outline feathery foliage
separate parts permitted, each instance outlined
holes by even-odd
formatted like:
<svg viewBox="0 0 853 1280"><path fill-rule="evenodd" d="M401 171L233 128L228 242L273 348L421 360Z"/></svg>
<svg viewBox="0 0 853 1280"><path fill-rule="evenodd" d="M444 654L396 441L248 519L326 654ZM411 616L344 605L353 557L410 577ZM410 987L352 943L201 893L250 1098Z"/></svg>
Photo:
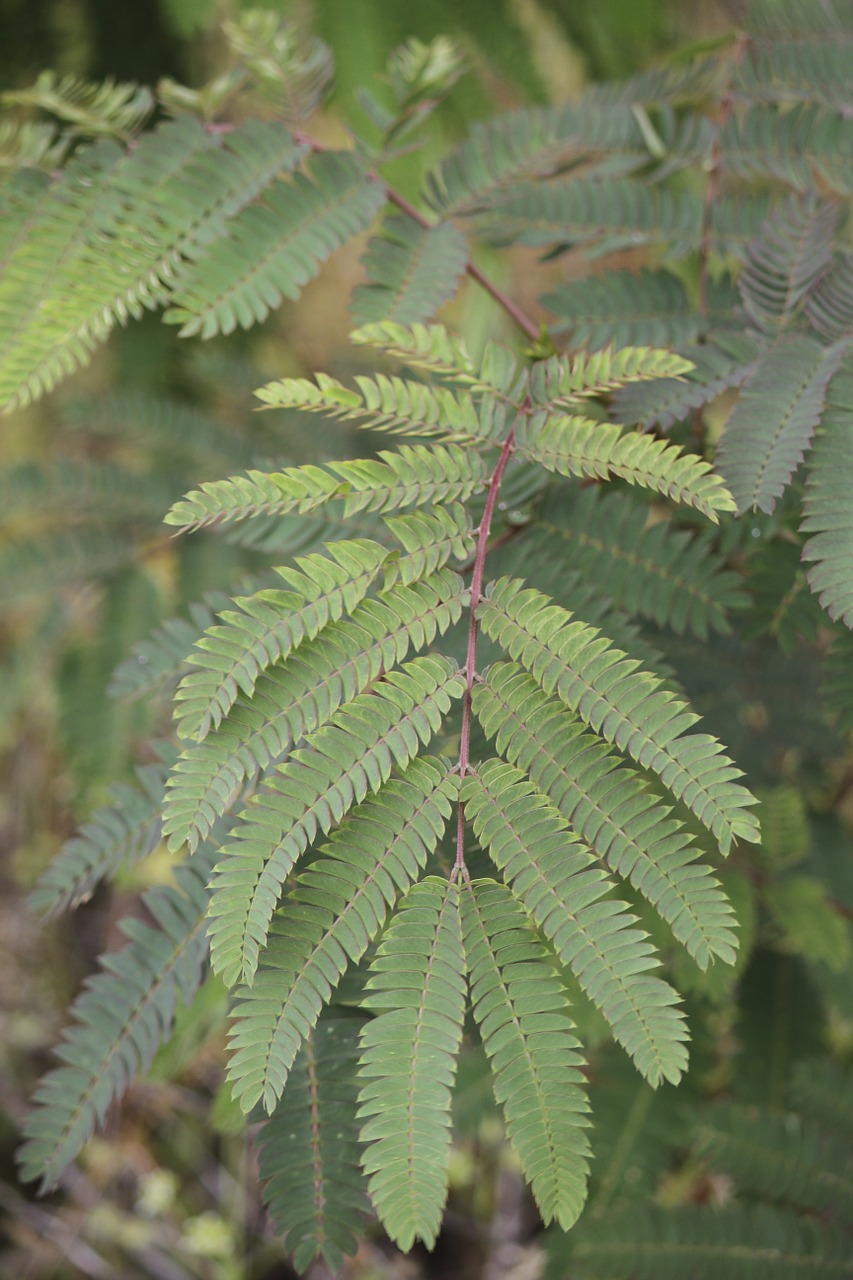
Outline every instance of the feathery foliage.
<svg viewBox="0 0 853 1280"><path fill-rule="evenodd" d="M205 927L206 883L212 861L210 851L175 871L176 886L149 889L143 898L155 927L128 917L121 926L130 943L124 950L101 957L104 971L88 980L86 989L71 1008L75 1019L56 1052L63 1065L51 1071L40 1084L25 1131L27 1141L21 1154L25 1176L40 1176L45 1189L56 1186L64 1170L98 1126L102 1126L111 1104L122 1095L138 1074L148 1068L159 1045L169 1037L179 999L189 1005L204 978L208 944Z"/></svg>
<svg viewBox="0 0 853 1280"><path fill-rule="evenodd" d="M262 1123L257 1140L259 1169L265 1201L274 1229L282 1235L298 1269L306 1269L315 1257L322 1257L335 1271L343 1265L343 1254L352 1254L370 1204L365 1190L358 1185L359 1152L356 1118L357 1089L354 1078L357 1061L359 1019L340 1017L323 1019L307 1037L276 1111Z"/></svg>
<svg viewBox="0 0 853 1280"><path fill-rule="evenodd" d="M352 298L352 315L357 326L383 320L391 320L404 325L430 320L440 305L455 294L468 260L468 246L465 238L457 228L447 223L425 228L404 217L394 216L386 221L381 235L372 240L363 259L368 276L367 283L357 287Z"/></svg>
<svg viewBox="0 0 853 1280"><path fill-rule="evenodd" d="M588 1144L583 1130L588 1123L587 1104L582 1088L581 1060L566 1012L566 1001L550 960L533 933L518 902L507 889L491 881L473 881L462 893L464 941L470 973L472 1007L493 1072L495 1093L503 1109L508 1135L518 1154L545 1223L555 1218L566 1230L578 1219L585 1197ZM536 988L535 1004L527 997Z"/></svg>
<svg viewBox="0 0 853 1280"><path fill-rule="evenodd" d="M639 1206L590 1214L565 1242L552 1234L546 1277L564 1274L567 1267L580 1277L679 1276L687 1269L691 1275L724 1278L842 1276L850 1271L849 1237L845 1239L851 1191L849 1145L834 1131L837 1124L849 1135L850 1081L811 1061L793 1077L789 1108L777 1112L766 1106L738 1107L724 1104L693 1108L694 1156L712 1171L730 1178L738 1198L718 1206Z"/></svg>
<svg viewBox="0 0 853 1280"><path fill-rule="evenodd" d="M141 775L144 792L123 786L43 876L32 901L52 915L168 839L177 883L145 894L156 926L126 922L130 945L90 981L28 1124L23 1171L54 1187L109 1108L152 1058L211 970L232 993L228 1078L234 1100L259 1128L260 1170L272 1222L302 1270L316 1257L339 1269L371 1206L400 1248L436 1243L449 1191L453 1095L459 1064L484 1063L508 1138L544 1222L570 1229L572 1275L843 1275L845 1248L815 1213L844 1221L850 1182L840 1143L824 1142L825 1115L752 1113L731 1071L730 1027L747 1043L762 1019L748 1016L763 956L798 965L826 1001L842 1008L851 947L846 890L822 876L803 800L796 857L780 854L778 780L796 767L777 687L779 650L844 653L853 611L853 489L848 482L853 281L847 229L853 181L844 5L755 0L742 38L556 107L523 108L481 123L428 173L419 206L387 185L385 174L461 72L451 45L411 41L390 59L386 99L362 97L369 130L348 150L323 146L304 123L329 92L329 47L250 10L227 25L229 69L205 87L160 86L157 124L145 125L154 99L134 87L42 80L27 98L59 121L48 133L0 133L0 154L12 157L0 194L0 401L20 408L86 361L114 326L161 307L182 338L213 338L265 322L300 294L334 252L366 232L365 277L350 300L358 365L272 379L257 392L270 462L213 420L163 404L138 418L165 457L181 459L166 483L141 484L121 453L9 469L4 517L13 531L46 504L63 505L105 573L136 547L104 540L118 514L186 533L223 532L260 573L248 586L215 591L137 646L112 680L115 694L174 693L179 752ZM732 1177L739 1201L719 1211L602 1212L615 1187L595 1184L597 1071L610 1039L638 1081L636 1126L687 1070L689 1030L697 1030L698 1075L733 1093L735 1111L704 1103L692 1159ZM541 302L559 320L550 333L478 270L476 241L541 247L555 274L572 248L572 279L554 280ZM526 349L458 336L432 318L469 280L481 284L525 334ZM769 835L761 855L754 797L716 734L726 737L769 798ZM107 402L69 411L72 428L111 441L110 414L136 415ZM354 426L385 435L361 457L312 446ZM810 704L805 719L821 762L827 730ZM57 565L86 550L51 530ZM21 587L32 590L32 547L15 561ZM275 458L282 423L294 425L294 452ZM755 761L762 733L785 764Z"/></svg>
<svg viewBox="0 0 853 1280"><path fill-rule="evenodd" d="M371 965L364 1006L377 1014L362 1030L361 1085L358 1115L364 1122L360 1136L367 1145L362 1159L373 1201L393 1238L408 1249L418 1236L431 1246L437 1236L447 1192L447 1160L450 1142L450 1100L465 1010L466 978L458 888L453 882L429 877L413 887L406 896Z"/></svg>
<svg viewBox="0 0 853 1280"><path fill-rule="evenodd" d="M138 769L139 787L117 784L113 787L109 803L98 810L80 832L66 842L60 852L44 871L30 898L30 907L50 917L85 902L100 882L113 877L123 868L147 857L161 841L161 814L168 766L149 765Z"/></svg>

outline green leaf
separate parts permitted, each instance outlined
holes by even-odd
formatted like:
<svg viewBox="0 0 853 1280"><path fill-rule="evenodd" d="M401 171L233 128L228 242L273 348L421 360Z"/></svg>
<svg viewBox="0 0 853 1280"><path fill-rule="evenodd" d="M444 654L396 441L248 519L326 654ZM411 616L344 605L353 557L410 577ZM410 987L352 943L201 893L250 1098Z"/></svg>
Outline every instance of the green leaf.
<svg viewBox="0 0 853 1280"><path fill-rule="evenodd" d="M737 296L729 281L711 282L708 306L702 315L694 308L680 279L669 271L643 269L639 272L612 270L601 275L562 282L541 299L542 304L559 317L554 332L571 332L573 344L584 344L596 351L611 344L619 347L634 346L646 342L654 346L678 346L697 341L711 328L731 324Z"/></svg>
<svg viewBox="0 0 853 1280"><path fill-rule="evenodd" d="M160 815L163 799L166 769L156 764L137 769L140 787L117 783L109 790L110 802L101 807L77 834L64 843L59 853L43 871L29 899L29 909L53 917L88 900L102 879L115 877L119 870L144 859L157 847L161 837Z"/></svg>
<svg viewBox="0 0 853 1280"><path fill-rule="evenodd" d="M224 237L211 244L195 246L188 255L190 263L177 277L172 292L172 306L164 319L181 325L180 336L199 335L206 338L260 322L286 298L295 299L333 251L369 225L386 200L381 182L371 181L363 163L351 152L327 152L315 155L306 163L306 173L297 173L266 188L263 204L253 203L231 222Z"/></svg>
<svg viewBox="0 0 853 1280"><path fill-rule="evenodd" d="M764 1206L757 1208L734 1205L714 1209L692 1206L669 1209L646 1205L610 1212L600 1217L587 1216L571 1237L569 1266L579 1280L673 1280L717 1280L724 1275L727 1280L811 1280L841 1278L849 1274L849 1261L843 1241L822 1230L819 1225Z"/></svg>
<svg viewBox="0 0 853 1280"><path fill-rule="evenodd" d="M470 975L472 1007L492 1069L495 1093L505 1116L508 1132L545 1224L555 1219L565 1231L578 1219L586 1197L589 1148L584 1130L589 1123L579 1045L572 1032L565 994L547 955L531 929L525 913L507 889L492 880L477 880L461 888L463 933Z"/></svg>
<svg viewBox="0 0 853 1280"><path fill-rule="evenodd" d="M523 456L558 474L606 479L613 475L697 509L714 522L718 522L718 513L735 510L735 502L718 475L713 474L710 464L695 454L684 454L680 447L638 432L625 433L623 426L575 415L564 416L542 411L519 422L516 438L517 451Z"/></svg>
<svg viewBox="0 0 853 1280"><path fill-rule="evenodd" d="M686 1029L682 1014L676 1008L678 994L662 980L644 975L658 964L646 935L635 927L637 918L623 909L625 905L607 896L613 885L596 865L594 857L574 839L562 817L521 771L498 760L490 760L462 781L462 798L481 845L488 850L512 889L552 944L563 962L571 967L580 984L610 1024L613 1034L634 1060L638 1070L655 1086L666 1080L677 1082L686 1066Z"/></svg>
<svg viewBox="0 0 853 1280"><path fill-rule="evenodd" d="M807 451L821 416L828 385L846 351L846 342L827 349L805 335L783 336L761 356L743 386L740 397L724 431L718 454L718 466L733 495L739 512L758 509L771 514Z"/></svg>
<svg viewBox="0 0 853 1280"><path fill-rule="evenodd" d="M387 512L402 507L462 500L487 487L489 471L480 455L456 446L401 446L395 451L380 451L377 459L328 463L323 467L307 465L276 473L252 472L226 480L206 483L177 503L165 517L165 522L189 530L265 515L306 514L342 497L346 517L361 512Z"/></svg>
<svg viewBox="0 0 853 1280"><path fill-rule="evenodd" d="M341 1269L344 1255L354 1255L370 1207L359 1165L358 1127L355 1121L359 1018L323 1017L305 1041L275 1112L262 1123L255 1139L263 1198L274 1230L285 1236L285 1245L300 1273L316 1258L323 1258L333 1272Z"/></svg>
<svg viewBox="0 0 853 1280"><path fill-rule="evenodd" d="M853 460L849 446L849 435L853 422L853 361L848 357L830 384L826 407L810 462L804 501L804 516L800 530L809 535L802 552L803 560L811 563L808 573L809 585L831 617L853 628L853 515L850 496L853 483Z"/></svg>
<svg viewBox="0 0 853 1280"><path fill-rule="evenodd" d="M438 730L452 701L462 696L465 680L447 657L420 657L387 674L372 692L358 695L345 706L277 771L266 792L253 797L217 866L210 909L211 961L229 987L241 980L251 985L284 882L293 866L318 834L336 826L351 807L386 782L395 764L403 769Z"/></svg>
<svg viewBox="0 0 853 1280"><path fill-rule="evenodd" d="M372 965L365 1006L378 1014L362 1031L360 1111L362 1141L368 1145L362 1157L371 1197L384 1228L401 1249L408 1250L418 1237L431 1248L438 1233L447 1193L447 1164L450 1148L450 1102L465 1009L466 975L460 920L459 891L456 885L432 876L411 888L395 917Z"/></svg>
<svg viewBox="0 0 853 1280"><path fill-rule="evenodd" d="M368 282L354 289L351 306L354 323L359 325L386 320L406 325L430 320L438 308L455 294L468 262L468 244L462 232L449 222L426 228L420 227L413 219L396 215L387 219L380 234L371 240L362 261L367 272Z"/></svg>
<svg viewBox="0 0 853 1280"><path fill-rule="evenodd" d="M813 193L804 198L792 197L772 210L749 252L738 285L746 314L759 329L772 337L788 325L829 269L832 257L832 246L840 212L838 204L820 201Z"/></svg>
<svg viewBox="0 0 853 1280"><path fill-rule="evenodd" d="M189 744L173 768L164 804L164 829L177 843L188 842L191 852L208 833L215 819L238 803L242 789L287 752L300 738L312 733L341 707L402 661L411 647L424 648L459 619L467 590L461 577L445 570L409 587L396 586L358 605L350 619L327 625L315 641L305 641L283 666L270 668L260 676L251 699L240 699L226 718L202 743Z"/></svg>
<svg viewBox="0 0 853 1280"><path fill-rule="evenodd" d="M43 194L29 217L25 233L11 245L0 285L0 403L10 407L31 401L89 358L114 325L162 303L178 266L195 248L220 238L229 222L279 174L296 165L304 151L280 124L248 121L226 135L210 133L197 121L185 116L144 134L127 153L107 139L79 151Z"/></svg>
<svg viewBox="0 0 853 1280"><path fill-rule="evenodd" d="M45 1075L34 1096L34 1106L23 1129L27 1140L19 1155L25 1180L41 1177L43 1190L55 1188L63 1172L97 1128L104 1125L111 1104L123 1094L135 1077L149 1066L159 1045L169 1039L179 998L188 1005L206 974L207 941L205 928L206 884L212 860L209 852L175 871L177 887L159 886L147 891L142 900L156 923L153 927L135 918L124 919L121 928L130 941L126 949L100 957L104 971L87 980L86 989L71 1008L76 1023L67 1029L56 1053L63 1065Z"/></svg>
<svg viewBox="0 0 853 1280"><path fill-rule="evenodd" d="M596 486L569 495L559 488L535 513L535 521L526 532L526 540L543 555L548 553L559 561L564 580L567 559L585 582L598 591L604 586L614 605L680 633L689 632L706 641L710 631L731 634L726 609L742 609L748 601L737 575L724 568L722 558L715 552L711 532L679 530L666 521L654 521L649 508L626 491L606 490Z"/></svg>
<svg viewBox="0 0 853 1280"><path fill-rule="evenodd" d="M297 1053L350 963L359 960L384 924L387 911L421 874L445 827L457 789L443 761L427 758L413 761L403 779L392 779L348 815L314 863L296 879L272 921L268 940L252 987L239 991L229 1072L235 1095L246 1110L262 1094L267 1109L285 1086Z"/></svg>
<svg viewBox="0 0 853 1280"><path fill-rule="evenodd" d="M240 612L229 610L221 613L222 624L209 628L186 660L202 670L185 675L175 697L179 736L200 741L221 722L240 694L251 697L261 672L284 659L306 639L313 639L327 624L352 611L369 590L388 556L388 550L376 543L363 539L340 541L329 546L325 555L316 554L296 560L297 569L282 567L276 571L291 590L266 590L233 600Z"/></svg>
<svg viewBox="0 0 853 1280"><path fill-rule="evenodd" d="M712 1166L731 1176L739 1191L834 1218L841 1224L848 1222L853 1214L853 1162L846 1139L835 1135L833 1123L824 1130L810 1120L789 1113L723 1104L707 1110L699 1124L698 1151Z"/></svg>
<svg viewBox="0 0 853 1280"><path fill-rule="evenodd" d="M360 427L399 434L426 437L440 435L454 440L480 439L486 434L480 419L480 412L470 395L412 380L378 374L374 377L357 376L355 380L358 390L353 390L324 374L317 374L315 382L305 379L285 379L267 384L255 393L267 408L287 408L320 413L335 420L356 421Z"/></svg>
<svg viewBox="0 0 853 1280"><path fill-rule="evenodd" d="M608 348L592 353L580 353L571 358L558 355L532 365L530 377L530 397L534 406L551 409L562 408L572 409L583 405L584 398L612 392L628 384L664 378L682 377L693 369L692 362L674 352L642 346L614 350Z"/></svg>
<svg viewBox="0 0 853 1280"><path fill-rule="evenodd" d="M736 937L731 905L708 867L696 861L697 853L681 824L673 819L669 810L649 794L638 775L617 763L604 743L583 730L583 723L566 714L565 705L545 695L533 678L513 663L498 663L488 669L473 694L474 712L500 753L519 768L527 771L537 788L555 805L575 833L616 874L627 880L651 903L703 970L715 955L731 965L736 957Z"/></svg>
<svg viewBox="0 0 853 1280"><path fill-rule="evenodd" d="M749 809L755 798L734 780L742 775L722 752L719 742L707 734L685 734L699 717L663 686L661 680L639 669L639 664L616 649L595 629L573 620L571 614L516 580L502 579L490 585L479 614L483 630L529 670L546 693L554 693L599 734L633 757L641 766L654 772L677 799L682 800L715 836L724 854L735 838L758 842L759 826Z"/></svg>

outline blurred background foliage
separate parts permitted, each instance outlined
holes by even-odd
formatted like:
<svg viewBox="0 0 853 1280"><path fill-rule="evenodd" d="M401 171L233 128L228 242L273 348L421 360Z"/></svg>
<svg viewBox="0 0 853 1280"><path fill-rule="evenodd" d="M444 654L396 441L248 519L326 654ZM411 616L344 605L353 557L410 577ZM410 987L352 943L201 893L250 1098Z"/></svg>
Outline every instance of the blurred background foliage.
<svg viewBox="0 0 853 1280"><path fill-rule="evenodd" d="M336 254L296 307L286 305L249 334L179 344L155 316L116 332L105 350L55 394L3 420L0 436L0 878L0 1143L1 1274L38 1280L76 1276L217 1280L271 1280L294 1275L263 1218L251 1156L220 1085L222 990L209 983L209 1000L179 1020L179 1033L55 1196L41 1201L15 1182L13 1152L29 1094L63 1025L66 1006L101 952L118 944L117 920L136 911L138 890L169 875L166 854L135 863L72 915L41 930L24 904L35 879L66 839L138 769L160 776L150 744L169 722L146 681L144 639L158 624L177 637L187 606L203 597L211 611L268 562L257 550L210 534L173 541L160 520L171 502L189 487L275 456L297 463L355 450L344 429L250 413L251 390L269 378L348 368L346 294L362 277L361 244ZM661 1206L726 1201L725 1160L702 1161L690 1117L690 1099L725 1090L743 1107L804 1094L809 1060L830 1048L843 1061L853 1048L853 997L843 967L853 914L853 762L845 723L829 723L808 658L823 644L814 598L791 589L791 616L772 620L760 644L741 633L716 639L713 666L696 643L668 638L666 658L691 690L692 700L763 792L764 861L723 873L746 937L760 940L734 1000L724 974L703 978L660 939L695 1007L693 1066L686 1089L651 1094L617 1053L601 1050L593 1077L607 1084L608 1113L600 1113L589 1241L604 1210L624 1214L653 1194ZM465 51L470 69L440 109L426 145L390 165L388 175L404 193L415 194L423 171L476 120L523 102L561 102L592 81L630 75L684 42L714 40L732 29L740 15L735 0L595 0L279 0L265 5L311 29L331 45L336 65L335 91L318 124L329 141L345 140L343 119L358 120L357 86L380 86L388 54L407 36L452 35ZM224 65L221 23L241 7L235 0L0 0L0 89L25 89L45 68L86 77L199 85ZM346 1271L351 1277L535 1277L543 1263L534 1216L486 1096L487 1082L474 1054L464 1065L448 1222L435 1255L400 1256L378 1236L368 1238ZM535 315L538 295L567 272L518 249L503 255L483 251L481 264ZM444 318L464 329L472 346L504 333L504 322L487 298L467 286ZM772 880L778 866L821 876L838 910L804 913ZM549 1275L571 1275L556 1242L550 1246ZM586 1039L596 1039L595 1013L580 1005ZM760 517L734 538L766 533L770 518Z"/></svg>

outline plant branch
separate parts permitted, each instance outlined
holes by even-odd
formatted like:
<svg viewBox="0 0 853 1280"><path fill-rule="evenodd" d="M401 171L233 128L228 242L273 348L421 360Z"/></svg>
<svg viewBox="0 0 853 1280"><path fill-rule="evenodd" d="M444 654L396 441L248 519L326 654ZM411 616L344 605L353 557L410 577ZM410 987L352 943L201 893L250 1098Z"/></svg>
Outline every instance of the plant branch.
<svg viewBox="0 0 853 1280"><path fill-rule="evenodd" d="M490 481L485 505L479 528L473 568L465 670L466 684L463 706L459 761L460 777L465 777L469 767L473 685L476 677L476 648L478 632L477 610L481 600L485 565L490 529L504 472L514 447L515 429L514 425L506 438ZM464 854L464 805L460 800L458 816L457 837L457 849L455 871L465 871Z"/></svg>
<svg viewBox="0 0 853 1280"><path fill-rule="evenodd" d="M532 341L538 341L540 334L538 327L511 298L470 261L466 267L466 273L492 297L522 332ZM384 185L387 200L426 231L435 225L400 193L386 183L379 173L372 169L368 176ZM328 148L302 132L294 131L292 135L296 141L306 146L313 152L326 151Z"/></svg>
<svg viewBox="0 0 853 1280"><path fill-rule="evenodd" d="M537 341L541 335L535 324L512 299L470 261L466 268L467 275L475 281L497 302L518 327L533 341ZM386 193L389 201L424 229L429 229L434 225L422 214L402 195L386 185Z"/></svg>

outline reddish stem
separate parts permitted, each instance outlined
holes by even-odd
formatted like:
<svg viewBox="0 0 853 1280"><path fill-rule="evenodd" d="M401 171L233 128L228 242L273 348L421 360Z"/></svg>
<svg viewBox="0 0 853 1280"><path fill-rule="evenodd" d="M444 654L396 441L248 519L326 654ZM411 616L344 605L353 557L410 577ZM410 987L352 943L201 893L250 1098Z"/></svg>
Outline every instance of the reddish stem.
<svg viewBox="0 0 853 1280"><path fill-rule="evenodd" d="M465 778L469 766L472 707L472 693L476 675L476 649L478 630L477 610L481 600L486 557L491 524L503 475L514 446L515 428L513 427L505 440L490 482L479 530L473 568L465 671L466 683L463 707L459 760L460 777ZM464 853L464 805L460 800L457 833L457 852L454 870L465 872Z"/></svg>
<svg viewBox="0 0 853 1280"><path fill-rule="evenodd" d="M540 338L540 332L536 325L510 297L487 277L470 261L466 267L466 273L490 295L529 339L535 342ZM371 170L368 174L369 179L382 183L388 200L426 231L435 225L403 196L393 188L387 185L376 171ZM298 130L290 130L294 141L306 147L313 153L324 152L330 148ZM235 124L226 122L210 122L205 127L209 134L227 134L233 131Z"/></svg>
<svg viewBox="0 0 853 1280"><path fill-rule="evenodd" d="M459 763L460 776L464 778L469 767L473 685L476 677L476 648L478 632L477 609L481 600L489 533L505 468L513 451L515 431L513 426L504 442L488 489L472 568L471 597L465 672L466 684L463 707ZM531 341L537 341L540 335L536 325L507 294L485 276L479 268L469 262L466 268L467 274L487 292ZM384 183L380 175L371 170L368 177L383 184L388 201L424 229L430 229L434 224L396 190ZM464 859L464 804L460 801L458 810L457 851L453 877L461 874L468 877ZM325 146L302 133L293 131L293 138L314 152L327 150ZM207 126L212 131L226 132L233 126Z"/></svg>
<svg viewBox="0 0 853 1280"><path fill-rule="evenodd" d="M490 280L470 261L466 267L467 274L474 280L496 301L519 328L533 341L537 341L541 335L535 324L508 295ZM424 229L429 229L433 224L411 204L408 200L393 189L386 186L387 199Z"/></svg>

